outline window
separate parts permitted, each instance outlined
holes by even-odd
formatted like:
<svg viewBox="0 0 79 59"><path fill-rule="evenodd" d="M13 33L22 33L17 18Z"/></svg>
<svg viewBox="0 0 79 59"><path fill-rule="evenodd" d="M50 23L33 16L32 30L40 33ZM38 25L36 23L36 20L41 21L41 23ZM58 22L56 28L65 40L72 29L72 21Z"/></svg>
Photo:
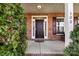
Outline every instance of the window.
<svg viewBox="0 0 79 59"><path fill-rule="evenodd" d="M77 20L77 25L79 25L79 16Z"/></svg>
<svg viewBox="0 0 79 59"><path fill-rule="evenodd" d="M35 21L33 21L33 37L34 35L34 34L35 30L34 32L35 28L34 27Z"/></svg>
<svg viewBox="0 0 79 59"><path fill-rule="evenodd" d="M79 17L74 17L74 25L78 25L79 23Z"/></svg>
<svg viewBox="0 0 79 59"><path fill-rule="evenodd" d="M56 34L64 34L64 20L62 19L56 19Z"/></svg>
<svg viewBox="0 0 79 59"><path fill-rule="evenodd" d="M79 24L79 20L77 20L77 24Z"/></svg>
<svg viewBox="0 0 79 59"><path fill-rule="evenodd" d="M45 37L46 35L46 24L47 22L45 20Z"/></svg>
<svg viewBox="0 0 79 59"><path fill-rule="evenodd" d="M61 18L53 17L53 34L57 35L55 34L60 35L64 35L64 18L60 17Z"/></svg>

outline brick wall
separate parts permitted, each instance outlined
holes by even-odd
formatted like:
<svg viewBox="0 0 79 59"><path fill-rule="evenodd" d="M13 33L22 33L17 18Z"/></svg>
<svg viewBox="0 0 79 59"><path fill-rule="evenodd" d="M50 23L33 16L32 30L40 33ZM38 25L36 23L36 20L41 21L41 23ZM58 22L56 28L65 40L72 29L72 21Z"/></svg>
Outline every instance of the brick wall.
<svg viewBox="0 0 79 59"><path fill-rule="evenodd" d="M58 17L59 16L64 17L64 13L50 13L42 14L38 13L38 14L31 13L27 13L26 15L27 19L26 24L27 22L27 27L26 25L27 29L27 35L28 39L31 39L31 24L32 26L31 21L32 23L31 18L33 16L39 16L39 15L43 16L41 15L45 16L43 15L48 16L48 39L51 40L62 40L64 38L62 36L54 35L53 33L53 29L52 31L53 27L52 25L53 21L53 17ZM78 14L73 15L76 17L77 15Z"/></svg>
<svg viewBox="0 0 79 59"><path fill-rule="evenodd" d="M29 13L27 16L26 23L27 27L26 25L27 33L27 38L30 39L31 39L31 15Z"/></svg>

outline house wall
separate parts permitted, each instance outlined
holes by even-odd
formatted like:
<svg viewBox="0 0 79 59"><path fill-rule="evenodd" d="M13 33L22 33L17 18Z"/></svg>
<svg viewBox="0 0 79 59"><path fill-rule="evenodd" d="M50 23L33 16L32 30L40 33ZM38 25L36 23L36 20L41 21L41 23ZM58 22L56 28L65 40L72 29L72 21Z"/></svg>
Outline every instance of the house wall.
<svg viewBox="0 0 79 59"><path fill-rule="evenodd" d="M53 28L54 28L52 24L53 23L52 19L53 21L53 17L60 17L58 16L64 17L64 13L40 13L42 14L38 13L34 14L36 13L28 13L26 15L25 13L27 20L26 18L27 21L26 22L27 26L26 24L27 30L27 38L30 39L31 39L31 33L32 35L31 28L31 21L32 23L31 18L33 16L48 16L48 39L51 40L64 40L64 37L63 36L55 35L53 33ZM74 13L74 17L78 16L78 13ZM76 19L76 18L75 17L75 19Z"/></svg>

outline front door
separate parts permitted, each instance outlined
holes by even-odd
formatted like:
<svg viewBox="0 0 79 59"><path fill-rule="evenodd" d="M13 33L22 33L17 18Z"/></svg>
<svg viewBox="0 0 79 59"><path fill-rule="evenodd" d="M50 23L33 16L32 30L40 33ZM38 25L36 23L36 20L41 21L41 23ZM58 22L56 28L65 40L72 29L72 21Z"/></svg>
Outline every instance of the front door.
<svg viewBox="0 0 79 59"><path fill-rule="evenodd" d="M36 38L44 38L44 31L43 26L44 20L36 20L36 33L35 34Z"/></svg>

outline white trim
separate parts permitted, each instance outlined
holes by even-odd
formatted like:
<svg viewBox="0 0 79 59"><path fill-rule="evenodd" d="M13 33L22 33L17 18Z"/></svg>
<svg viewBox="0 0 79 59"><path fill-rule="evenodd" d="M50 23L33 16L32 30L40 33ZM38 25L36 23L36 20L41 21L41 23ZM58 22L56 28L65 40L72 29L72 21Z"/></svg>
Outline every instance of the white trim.
<svg viewBox="0 0 79 59"><path fill-rule="evenodd" d="M31 32L32 30L32 36L31 34L33 40L34 38L35 40L35 28L33 30L33 25L35 27L35 19L32 19L32 23L31 24L32 28ZM34 30L34 35L33 33ZM34 23L33 24L33 22L34 22Z"/></svg>
<svg viewBox="0 0 79 59"><path fill-rule="evenodd" d="M44 19L44 38L47 39L48 39L48 20L46 19ZM46 27L46 32L45 29L45 25ZM46 26L45 24L46 21Z"/></svg>
<svg viewBox="0 0 79 59"><path fill-rule="evenodd" d="M33 20L35 22L35 19L33 19L33 17L46 17L46 19L44 19L44 28L43 28L44 29L44 39L48 39L48 16L32 16L32 29L31 30L32 30L32 36L31 37L32 37L32 39L35 39L35 30L37 29L35 28L35 23L33 24ZM45 21L46 21L46 36L45 36ZM34 26L34 29L33 29L33 26ZM33 33L34 33L34 36L33 36ZM33 32L34 31L34 32Z"/></svg>
<svg viewBox="0 0 79 59"><path fill-rule="evenodd" d="M64 19L64 17L56 17L56 19Z"/></svg>

